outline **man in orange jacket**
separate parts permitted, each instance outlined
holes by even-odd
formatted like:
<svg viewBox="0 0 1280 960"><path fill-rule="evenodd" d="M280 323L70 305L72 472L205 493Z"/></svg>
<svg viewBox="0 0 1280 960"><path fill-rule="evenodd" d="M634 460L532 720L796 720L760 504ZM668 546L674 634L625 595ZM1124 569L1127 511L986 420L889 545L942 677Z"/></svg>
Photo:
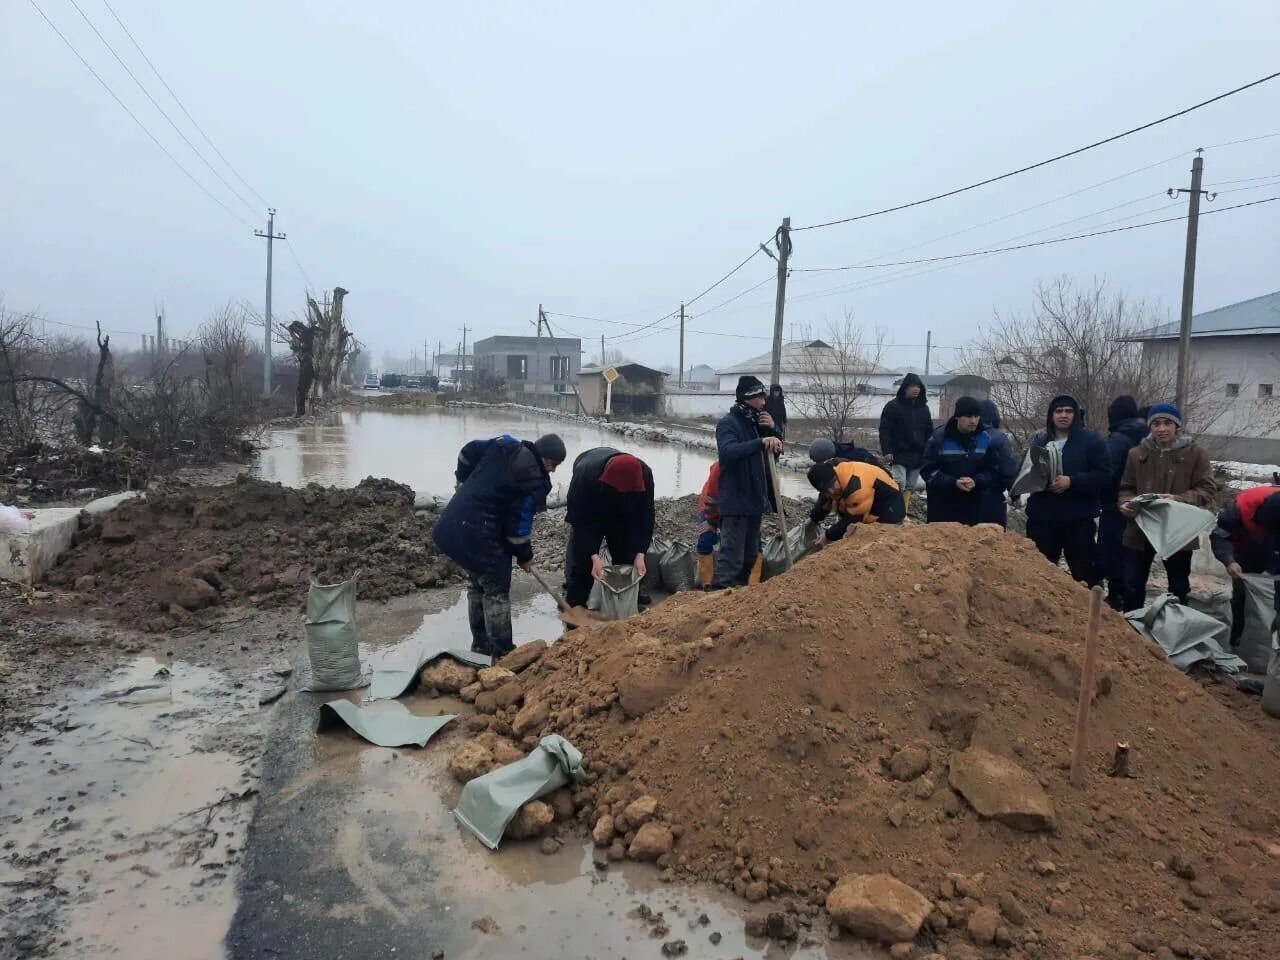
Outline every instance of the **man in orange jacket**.
<svg viewBox="0 0 1280 960"><path fill-rule="evenodd" d="M695 548L701 587L709 589L714 577L715 549L718 543L721 520L719 509L719 482L720 464L718 460L712 462L708 476L699 495L698 506L699 533ZM748 585L758 584L761 578L764 554L758 553L748 579Z"/></svg>
<svg viewBox="0 0 1280 960"><path fill-rule="evenodd" d="M809 482L819 493L818 501L810 515L810 520L818 524L835 509L839 520L826 530L825 539L829 543L841 539L852 523L879 523L902 524L906 513L903 495L894 479L883 469L872 464L856 461L828 461L812 466L807 475Z"/></svg>

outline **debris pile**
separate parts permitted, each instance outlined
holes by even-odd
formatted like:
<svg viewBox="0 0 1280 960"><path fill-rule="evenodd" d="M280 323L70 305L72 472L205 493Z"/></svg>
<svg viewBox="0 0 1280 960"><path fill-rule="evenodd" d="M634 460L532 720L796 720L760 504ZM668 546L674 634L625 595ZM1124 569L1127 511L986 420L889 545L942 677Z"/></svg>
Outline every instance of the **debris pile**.
<svg viewBox="0 0 1280 960"><path fill-rule="evenodd" d="M147 482L154 468L148 454L131 449L72 446L58 448L35 442L5 453L0 461L0 501L25 505L37 505L70 500L85 500L122 490L142 488Z"/></svg>
<svg viewBox="0 0 1280 960"><path fill-rule="evenodd" d="M945 525L866 528L760 587L709 594L682 594L634 619L572 634L480 685L471 730L484 730L468 773L495 760L495 736L526 750L546 733L560 733L584 752L591 778L572 794L573 815L597 845L597 866L625 857L655 861L666 877L712 880L753 902L768 901L781 931L818 923L823 914L855 936L962 957L1246 957L1270 955L1280 931L1280 748L1164 660L1117 616L1105 610L1084 788L1069 785L1068 770L1089 594L1024 540L992 528ZM1129 744L1128 777L1107 776L1118 742Z"/></svg>
<svg viewBox="0 0 1280 960"><path fill-rule="evenodd" d="M149 493L146 500L127 504L98 519L85 518L75 546L48 575L50 586L74 590L78 599L123 622L163 631L198 618L207 610L233 601L257 606L302 605L310 577L325 583L339 582L358 574L360 599L382 599L461 579L461 571L436 551L429 535L434 517L417 518L413 511L413 491L399 483L369 478L350 490L312 485L299 489L241 476L235 483L213 487L169 486Z"/></svg>

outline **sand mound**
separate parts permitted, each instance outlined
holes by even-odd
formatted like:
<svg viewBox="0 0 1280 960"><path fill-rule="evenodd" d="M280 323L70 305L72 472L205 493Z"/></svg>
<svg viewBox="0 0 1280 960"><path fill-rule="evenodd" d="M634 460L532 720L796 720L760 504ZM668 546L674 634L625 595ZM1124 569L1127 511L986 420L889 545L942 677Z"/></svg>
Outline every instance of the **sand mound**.
<svg viewBox="0 0 1280 960"><path fill-rule="evenodd" d="M850 918L873 913L868 930L901 929L903 914L886 923L871 899L899 879L931 901L919 944L1036 957L1168 955L1227 957L1274 957L1280 928L1280 750L1196 683L1165 664L1119 617L1105 610L1086 788L1071 788L1067 775L1087 592L1041 558L1027 540L986 528L911 525L865 529L759 588L679 596L638 618L569 636L520 675L524 710L545 705L548 721L530 734L561 732L584 751L596 778L577 798L589 828L607 813L626 844L635 838L625 810L642 794L657 798L655 820L673 828L675 850L658 864L688 876L715 880L752 900L770 898L815 918L837 882L855 875L888 875L842 885L831 911ZM1111 778L1106 771L1118 740L1131 747L1132 777Z"/></svg>
<svg viewBox="0 0 1280 960"><path fill-rule="evenodd" d="M350 490L310 485L299 489L241 476L235 483L211 487L172 487L149 493L147 500L122 506L80 532L77 545L47 577L53 586L75 590L80 599L123 621L165 630L199 612L236 600L266 606L303 603L311 577L330 584L358 574L361 599L383 599L462 578L459 570L435 550L429 534L435 519L414 517L412 490L398 483L368 478Z"/></svg>

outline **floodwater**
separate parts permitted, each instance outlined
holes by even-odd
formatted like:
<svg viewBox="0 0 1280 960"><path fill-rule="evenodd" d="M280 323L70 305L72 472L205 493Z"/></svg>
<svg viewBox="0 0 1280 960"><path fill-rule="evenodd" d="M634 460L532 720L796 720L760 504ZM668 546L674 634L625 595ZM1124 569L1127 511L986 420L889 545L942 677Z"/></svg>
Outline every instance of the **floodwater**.
<svg viewBox="0 0 1280 960"><path fill-rule="evenodd" d="M710 451L671 444L629 439L591 425L504 408L443 408L370 410L357 408L340 410L319 423L270 431L255 468L255 475L296 487L312 482L349 488L368 476L387 477L407 485L420 494L448 495L454 488L453 473L459 448L471 439L509 433L530 440L545 432L557 432L566 442L570 461L584 450L600 446L612 446L635 453L653 469L657 497L681 496L700 491L714 456ZM794 496L812 494L802 476L783 471L782 482L786 494ZM559 489L568 486L568 464L552 476Z"/></svg>
<svg viewBox="0 0 1280 960"><path fill-rule="evenodd" d="M259 771L242 746L258 737L257 698L216 671L186 663L142 657L117 670L103 685L69 691L62 704L34 717L29 727L8 733L0 743L3 791L0 795L0 832L4 847L0 883L4 888L0 941L17 947L17 955L83 957L126 956L133 960L216 956L235 909L234 886Z"/></svg>

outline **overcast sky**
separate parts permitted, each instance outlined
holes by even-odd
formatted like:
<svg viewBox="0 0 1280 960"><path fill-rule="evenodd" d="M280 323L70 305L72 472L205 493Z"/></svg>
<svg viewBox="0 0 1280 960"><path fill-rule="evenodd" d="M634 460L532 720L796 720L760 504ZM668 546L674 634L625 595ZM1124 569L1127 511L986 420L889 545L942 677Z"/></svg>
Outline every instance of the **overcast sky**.
<svg viewBox="0 0 1280 960"><path fill-rule="evenodd" d="M276 244L275 313L300 311L306 285L348 287L351 322L377 356L478 336L532 333L537 308L612 321L551 318L595 355L602 332L631 358L656 365L676 362L677 338L666 321L640 339L620 336L691 299L769 237L785 214L797 227L919 198L1044 158L1165 114L1279 69L1280 5L1232 0L1213 6L1153 2L928 4L774 3L529 4L222 0L217 3L110 0L115 11L226 159L272 204L301 264ZM138 90L68 0L35 0L146 126L246 226L200 191L105 92L26 0L0 3L0 288L7 307L75 325L101 320L126 345L138 344L160 301L178 337L227 300L263 303L265 210L188 124L100 0L77 2L184 131L250 206L219 182ZM1187 183L1193 148L1206 146L1207 187L1233 180L1207 209L1280 195L1280 137L1218 145L1280 132L1280 79L1144 133L1000 184L901 213L794 235L795 268L933 256L1050 237L1185 213L1163 190ZM936 370L996 311L1025 310L1037 281L1063 273L1087 282L1096 276L1176 317L1180 296L1185 225L1174 223L936 268L792 275L787 320L797 335L851 311L860 322L889 330L887 362L923 364L925 330L934 330ZM1195 306L1203 310L1280 289L1280 202L1203 219ZM774 288L769 284L689 324L686 361L723 366L768 349ZM694 315L771 276L774 264L761 256L690 309ZM1151 169L958 235L915 246L1162 161Z"/></svg>

